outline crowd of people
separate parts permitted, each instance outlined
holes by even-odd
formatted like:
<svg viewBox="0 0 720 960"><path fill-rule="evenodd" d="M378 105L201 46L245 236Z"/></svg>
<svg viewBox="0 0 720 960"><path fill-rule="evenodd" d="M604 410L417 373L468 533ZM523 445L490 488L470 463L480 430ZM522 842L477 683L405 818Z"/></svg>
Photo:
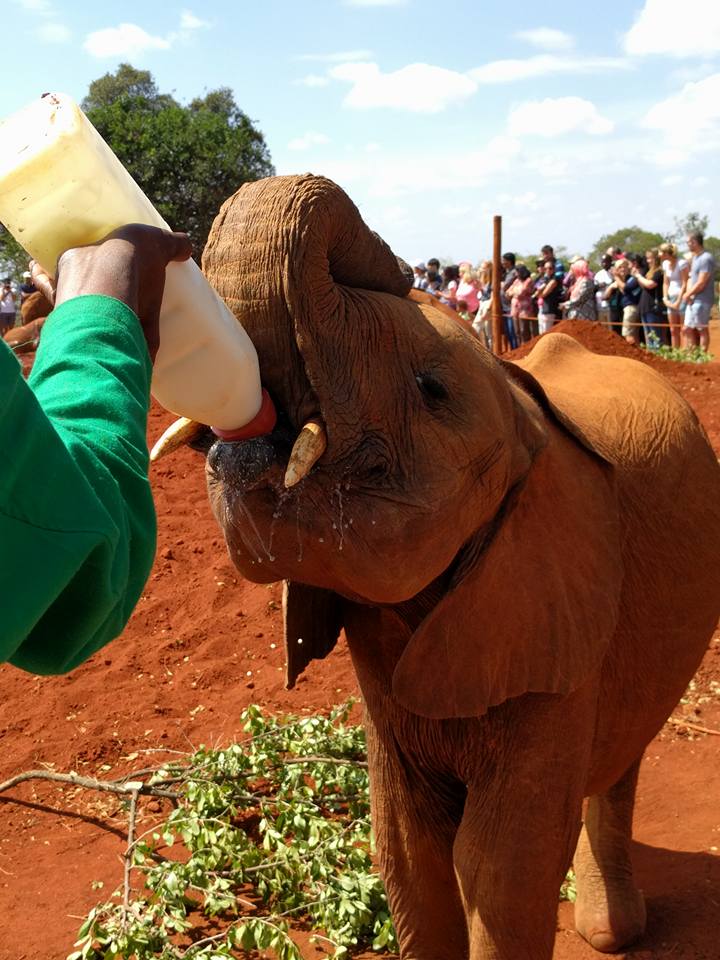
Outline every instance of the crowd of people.
<svg viewBox="0 0 720 960"><path fill-rule="evenodd" d="M715 296L716 261L704 247L704 236L696 231L687 237L688 256L681 256L676 245L668 242L639 254L610 247L602 257L599 269L594 273L585 257L575 256L566 267L550 245L543 246L532 270L511 252L504 253L499 281L505 336L511 349L550 329L563 318L601 322L628 342L656 349L662 346L709 348L709 319ZM414 287L428 292L453 309L472 326L487 345L491 346L490 312L494 280L492 261L484 261L475 269L469 261L443 267L436 258L414 264Z"/></svg>

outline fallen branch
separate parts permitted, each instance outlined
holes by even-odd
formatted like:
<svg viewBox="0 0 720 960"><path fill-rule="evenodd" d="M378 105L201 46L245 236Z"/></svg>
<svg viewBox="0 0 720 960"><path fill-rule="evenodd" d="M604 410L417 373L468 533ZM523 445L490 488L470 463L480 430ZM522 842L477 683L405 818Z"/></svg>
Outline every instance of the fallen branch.
<svg viewBox="0 0 720 960"><path fill-rule="evenodd" d="M696 731L711 735L720 736L720 730L711 729L693 722L674 717L669 717L667 722L676 726L684 727Z"/></svg>
<svg viewBox="0 0 720 960"><path fill-rule="evenodd" d="M139 794L178 800L180 796L176 791L172 791L138 781L121 782L117 781L105 781L87 777L83 777L73 773L64 774L43 770L30 770L17 775L4 782L0 783L0 794L23 782L34 779L43 779L72 785L95 790L123 795Z"/></svg>
<svg viewBox="0 0 720 960"><path fill-rule="evenodd" d="M127 920L130 909L130 880L135 839L135 830L138 799L142 783L136 780L132 785L134 789L132 789L128 819L128 830L127 847L123 857L124 870L123 891L123 926L127 926Z"/></svg>

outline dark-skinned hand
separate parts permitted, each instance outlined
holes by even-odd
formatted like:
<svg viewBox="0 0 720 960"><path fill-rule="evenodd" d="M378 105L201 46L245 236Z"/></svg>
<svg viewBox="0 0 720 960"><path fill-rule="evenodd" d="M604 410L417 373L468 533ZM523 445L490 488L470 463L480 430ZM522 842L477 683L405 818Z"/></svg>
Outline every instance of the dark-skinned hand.
<svg viewBox="0 0 720 960"><path fill-rule="evenodd" d="M69 249L59 257L56 279L50 278L36 262L31 265L32 278L37 288L56 306L77 296L95 294L110 296L127 304L138 316L147 344L151 360L155 359L159 344L159 314L164 290L166 265L171 262L188 260L192 252L190 241L186 234L169 232L158 228L139 224L129 224L114 231L97 244Z"/></svg>

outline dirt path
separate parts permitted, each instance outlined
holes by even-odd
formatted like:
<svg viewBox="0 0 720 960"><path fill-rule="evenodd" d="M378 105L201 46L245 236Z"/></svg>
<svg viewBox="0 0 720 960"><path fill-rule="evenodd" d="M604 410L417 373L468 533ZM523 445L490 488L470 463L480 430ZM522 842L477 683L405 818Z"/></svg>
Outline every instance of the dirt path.
<svg viewBox="0 0 720 960"><path fill-rule="evenodd" d="M73 674L59 678L36 678L7 666L0 667L0 780L22 770L44 766L104 777L160 762L165 751L230 741L240 735L239 713L248 703L259 702L272 711L312 712L343 700L357 689L344 644L321 664L314 664L294 692L284 691L278 587L255 586L239 580L230 565L206 503L201 457L185 450L152 472L160 529L157 561L146 591L124 635ZM65 960L85 912L120 883L126 821L117 799L34 782L17 788L0 801L0 960ZM636 859L639 883L649 898L650 931L642 944L624 956L640 960L719 960L720 907L720 737L700 735L691 739L682 728L668 726L650 747L643 763L636 820ZM720 364L698 367L664 363L662 369L694 406L720 454ZM720 730L720 636L705 657L690 704L676 712ZM555 960L582 960L598 956L573 933L570 905L561 905ZM153 409L148 436L154 441L170 418ZM602 352L610 350L601 333L580 325L580 333ZM158 815L145 804L145 828ZM610 340L613 351L638 353Z"/></svg>

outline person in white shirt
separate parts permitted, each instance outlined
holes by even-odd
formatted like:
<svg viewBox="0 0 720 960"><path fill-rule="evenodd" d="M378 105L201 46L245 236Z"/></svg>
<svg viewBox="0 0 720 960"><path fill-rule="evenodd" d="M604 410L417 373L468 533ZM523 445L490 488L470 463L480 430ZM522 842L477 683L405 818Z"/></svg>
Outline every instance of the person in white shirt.
<svg viewBox="0 0 720 960"><path fill-rule="evenodd" d="M670 326L671 346L680 348L682 344L681 334L683 321L684 304L682 302L682 292L687 280L690 263L686 260L679 258L677 248L675 244L667 242L662 244L659 249L663 267L664 281L663 300L667 308L668 322Z"/></svg>
<svg viewBox="0 0 720 960"><path fill-rule="evenodd" d="M13 328L15 324L15 315L16 311L15 298L12 289L10 279L3 280L3 284L0 290L0 336L5 334L9 330Z"/></svg>
<svg viewBox="0 0 720 960"><path fill-rule="evenodd" d="M613 277L610 271L613 264L613 257L607 253L601 257L601 269L595 274L594 279L596 295L596 301L598 320L608 327L610 322L609 306L608 302L604 297L605 292L609 286L613 283Z"/></svg>

